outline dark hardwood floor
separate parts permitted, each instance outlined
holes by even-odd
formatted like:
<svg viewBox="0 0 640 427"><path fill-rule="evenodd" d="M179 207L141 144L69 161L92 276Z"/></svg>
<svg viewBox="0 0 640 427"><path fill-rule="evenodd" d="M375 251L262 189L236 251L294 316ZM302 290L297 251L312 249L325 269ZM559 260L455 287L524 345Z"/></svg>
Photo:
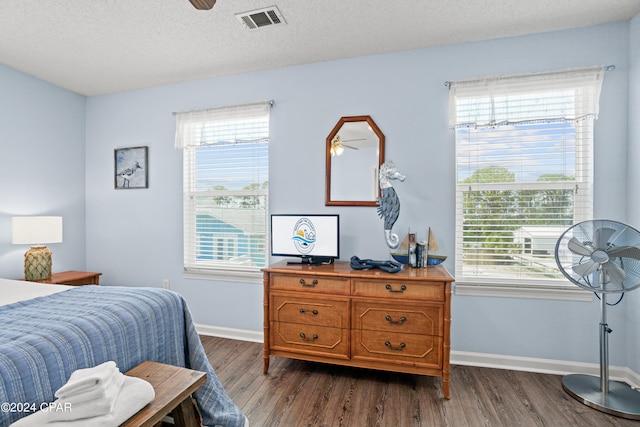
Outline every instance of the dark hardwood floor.
<svg viewBox="0 0 640 427"><path fill-rule="evenodd" d="M272 357L268 375L263 374L262 344L203 336L202 341L211 363L230 396L248 417L251 427L343 426L356 427L386 426L390 427L445 426L461 427L466 426L560 426L640 426L640 422L612 416L583 405L562 391L561 376L454 365L451 371L451 400L443 400L439 378L351 368Z"/></svg>

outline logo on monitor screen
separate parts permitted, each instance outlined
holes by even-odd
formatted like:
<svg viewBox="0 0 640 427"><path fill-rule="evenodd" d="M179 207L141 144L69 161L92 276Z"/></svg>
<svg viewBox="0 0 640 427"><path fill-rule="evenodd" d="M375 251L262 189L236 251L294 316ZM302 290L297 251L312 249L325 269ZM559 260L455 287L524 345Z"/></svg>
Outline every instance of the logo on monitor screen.
<svg viewBox="0 0 640 427"><path fill-rule="evenodd" d="M316 232L313 223L307 218L301 218L296 223L294 227L294 234L292 238L295 246L299 253L306 254L312 251L316 241Z"/></svg>

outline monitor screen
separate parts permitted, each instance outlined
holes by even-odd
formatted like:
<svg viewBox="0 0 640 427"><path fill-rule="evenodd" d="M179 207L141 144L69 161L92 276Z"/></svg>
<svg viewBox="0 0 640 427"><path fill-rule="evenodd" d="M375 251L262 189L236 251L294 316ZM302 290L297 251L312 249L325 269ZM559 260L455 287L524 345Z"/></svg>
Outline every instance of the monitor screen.
<svg viewBox="0 0 640 427"><path fill-rule="evenodd" d="M302 262L313 263L319 263L330 262L334 259L339 258L339 214L314 214L310 215L288 214L272 214L270 235L271 241L271 256L289 256L303 258Z"/></svg>

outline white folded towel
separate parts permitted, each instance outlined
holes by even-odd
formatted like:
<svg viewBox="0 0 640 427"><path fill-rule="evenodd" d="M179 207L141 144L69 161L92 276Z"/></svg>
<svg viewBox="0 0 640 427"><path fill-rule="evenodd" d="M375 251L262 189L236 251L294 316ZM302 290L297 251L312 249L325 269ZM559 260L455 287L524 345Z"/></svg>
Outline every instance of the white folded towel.
<svg viewBox="0 0 640 427"><path fill-rule="evenodd" d="M91 368L79 369L73 372L66 384L56 391L55 397L59 398L63 398L83 393L95 387L104 384L111 376L121 374L114 361L108 361Z"/></svg>
<svg viewBox="0 0 640 427"><path fill-rule="evenodd" d="M71 395L70 396L61 398L61 400L74 406L88 401L103 400L114 402L123 383L125 375L119 372L116 374L111 376L103 383L89 389L85 392Z"/></svg>
<svg viewBox="0 0 640 427"><path fill-rule="evenodd" d="M115 427L120 425L135 414L155 398L155 393L151 384L144 380L134 377L125 376L124 381L117 398L112 412L105 415L69 421L51 421L51 416L53 409L49 410L46 408L19 420L10 426L19 427ZM52 408L58 407L53 403ZM73 411L74 407L69 408Z"/></svg>
<svg viewBox="0 0 640 427"><path fill-rule="evenodd" d="M84 399L84 395L76 395L56 400L56 404L69 410L54 411L50 413L50 421L70 421L89 418L108 414L113 411L124 380L124 374L118 373L122 380L118 382L117 386L114 386L107 390L102 386L93 387L97 390L90 390L86 394L102 394L102 397L91 400L84 400L79 402L74 399Z"/></svg>

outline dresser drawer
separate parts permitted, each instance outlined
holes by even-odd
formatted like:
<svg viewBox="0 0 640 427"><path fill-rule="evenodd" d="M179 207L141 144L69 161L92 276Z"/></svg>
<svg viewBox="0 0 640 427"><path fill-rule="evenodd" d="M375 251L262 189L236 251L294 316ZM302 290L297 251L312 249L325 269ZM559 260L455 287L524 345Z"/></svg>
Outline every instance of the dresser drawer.
<svg viewBox="0 0 640 427"><path fill-rule="evenodd" d="M322 355L341 356L348 359L349 353L349 329L344 329L322 326L306 325L278 322L271 322L272 331L270 332L271 340L270 346L274 350L280 350Z"/></svg>
<svg viewBox="0 0 640 427"><path fill-rule="evenodd" d="M440 301L444 301L445 297L444 292L444 284L437 282L404 281L400 280L360 280L354 279L353 284L353 295L358 296L378 296L388 298L419 298Z"/></svg>
<svg viewBox="0 0 640 427"><path fill-rule="evenodd" d="M443 336L443 326L441 322L443 307L439 305L415 305L395 303L379 303L367 301L354 301L353 306L353 324L354 329L359 329L383 331L397 333L404 333Z"/></svg>
<svg viewBox="0 0 640 427"><path fill-rule="evenodd" d="M386 332L363 330L354 330L352 340L353 340L352 359L356 359L372 361L385 361L394 363L435 368L442 368L442 338L438 336L430 336L411 334L402 334Z"/></svg>
<svg viewBox="0 0 640 427"><path fill-rule="evenodd" d="M282 295L272 294L270 305L272 309L271 319L278 322L292 323L322 326L328 326L341 329L344 328L349 328L349 301L346 299L335 299L324 297L321 299L310 299L300 298L288 295Z"/></svg>
<svg viewBox="0 0 640 427"><path fill-rule="evenodd" d="M319 292L348 295L350 291L350 284L349 279L345 278L330 277L307 275L272 275L270 285L271 289L290 290L296 290L312 292Z"/></svg>

